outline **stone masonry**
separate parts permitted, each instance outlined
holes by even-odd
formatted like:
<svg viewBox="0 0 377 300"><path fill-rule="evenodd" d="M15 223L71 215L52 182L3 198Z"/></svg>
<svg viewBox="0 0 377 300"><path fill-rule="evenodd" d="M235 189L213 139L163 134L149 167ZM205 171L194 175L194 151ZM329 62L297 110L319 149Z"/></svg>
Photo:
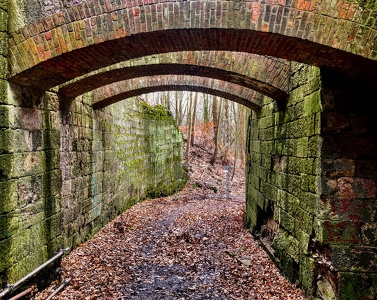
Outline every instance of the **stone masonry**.
<svg viewBox="0 0 377 300"><path fill-rule="evenodd" d="M73 248L89 238L108 222L131 205L148 197L171 194L183 186L181 165L182 137L170 115L161 108L154 109L136 99L114 105L103 110L94 111L91 106L92 95L88 94L76 99L68 111L59 111L59 101L56 93L48 92L41 99L39 94L29 94L23 90L13 89L11 100L13 104L7 114L1 114L1 125L8 123L9 129L1 130L0 181L0 280L2 284L13 283L43 263L59 249L65 247Z"/></svg>
<svg viewBox="0 0 377 300"><path fill-rule="evenodd" d="M310 295L314 295L320 299L376 299L376 249L375 222L377 208L376 193L376 174L375 163L376 155L375 110L369 102L370 87L356 85L340 75L313 67L292 63L291 92L285 110L279 110L274 102L266 97L260 112L254 112L250 119L248 150L247 219L248 225L254 234L258 236L288 278L297 283Z"/></svg>
<svg viewBox="0 0 377 300"><path fill-rule="evenodd" d="M343 0L295 0L199 1L170 1L162 0L140 1L112 0L87 0L71 6L61 6L57 1L56 8L48 11L39 3L42 11L41 19L27 18L29 14L21 4L12 7L12 13L24 21L22 25L13 24L17 17L10 18L11 30L9 38L9 72L12 82L45 90L87 73L122 61L153 54L192 50L222 50L252 53L271 56L297 61L321 67L330 67L342 71L355 78L368 77L370 81L376 82L377 35L375 9L375 5L370 1L359 4L355 1ZM15 0L17 4L23 0Z"/></svg>
<svg viewBox="0 0 377 300"><path fill-rule="evenodd" d="M0 0L0 281L4 283L16 280L52 255L57 248L66 245L74 246L89 237L116 214L143 197L171 192L172 167L179 161L181 138L169 115L158 108L154 110L133 99L126 107L116 103L125 98L157 90L193 90L225 96L255 109L249 121L247 176L247 224L289 279L299 284L307 294L320 299L375 299L377 291L376 258L376 161L375 87L377 83L377 2L372 0L245 0L178 1L162 0L131 1L125 0ZM285 97L273 97L274 92L282 92ZM146 173L135 173L135 169L144 169ZM204 56L211 59L205 63L200 61ZM117 191L128 196L124 200Z"/></svg>
<svg viewBox="0 0 377 300"><path fill-rule="evenodd" d="M257 91L264 94L277 101L279 101L286 98L289 87L290 62L285 60L245 53L225 51L181 51L148 56L123 62L101 69L92 72L59 86L59 95L65 98L71 99L90 91L117 82L121 79L126 80L141 77L163 75L186 75L207 77L232 83Z"/></svg>
<svg viewBox="0 0 377 300"><path fill-rule="evenodd" d="M180 75L171 75L167 76L149 76L122 81L104 86L94 90L94 97L93 106L96 108L101 108L110 104L115 103L123 99L147 93L159 91L195 91L209 94L224 98L241 104L252 109L256 110L260 109L259 101L261 94L255 91L236 84L225 81L204 77Z"/></svg>

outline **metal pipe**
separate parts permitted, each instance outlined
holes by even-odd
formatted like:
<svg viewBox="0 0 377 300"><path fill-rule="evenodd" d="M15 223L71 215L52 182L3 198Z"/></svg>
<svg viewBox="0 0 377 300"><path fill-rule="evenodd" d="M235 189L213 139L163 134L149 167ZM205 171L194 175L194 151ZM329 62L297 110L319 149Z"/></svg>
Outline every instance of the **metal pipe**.
<svg viewBox="0 0 377 300"><path fill-rule="evenodd" d="M34 291L36 288L37 287L33 286L24 291L20 293L9 299L10 300L17 300L25 296L26 295L27 295Z"/></svg>
<svg viewBox="0 0 377 300"><path fill-rule="evenodd" d="M8 284L6 288L0 293L0 298L4 297L6 295L16 288L17 287L22 284L29 279L39 272L51 263L62 256L63 254L69 250L69 248L65 248L67 249L62 249L53 257L40 266L30 273L24 277L14 284Z"/></svg>
<svg viewBox="0 0 377 300"><path fill-rule="evenodd" d="M66 279L52 294L45 300L50 300L63 289L70 283L71 279L70 277L69 279Z"/></svg>

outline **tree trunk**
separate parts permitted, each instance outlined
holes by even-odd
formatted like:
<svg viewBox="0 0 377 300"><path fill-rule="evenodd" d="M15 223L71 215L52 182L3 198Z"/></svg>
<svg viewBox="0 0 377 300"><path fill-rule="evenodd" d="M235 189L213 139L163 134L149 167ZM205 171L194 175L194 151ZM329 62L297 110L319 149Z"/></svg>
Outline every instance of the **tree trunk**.
<svg viewBox="0 0 377 300"><path fill-rule="evenodd" d="M195 128L196 119L197 107L198 93L195 93L194 103L191 126L191 129L190 134L191 132L191 137L190 142L191 146L194 146Z"/></svg>
<svg viewBox="0 0 377 300"><path fill-rule="evenodd" d="M190 92L189 108L188 113L187 124L188 130L187 135L186 152L186 160L189 161L189 157L191 141L192 123L192 106L193 102L192 97L192 92Z"/></svg>
<svg viewBox="0 0 377 300"><path fill-rule="evenodd" d="M232 173L231 180L233 180L235 173L237 159L238 155L239 143L239 138L241 134L240 133L241 129L241 125L239 121L240 119L240 112L239 108L240 106L238 103L236 106L235 102L233 106L234 116L234 132L234 157L233 168Z"/></svg>
<svg viewBox="0 0 377 300"><path fill-rule="evenodd" d="M209 106L208 101L208 94L206 94L204 95L203 106L203 117L204 125L206 126L209 122L209 109L208 104Z"/></svg>
<svg viewBox="0 0 377 300"><path fill-rule="evenodd" d="M212 111L213 113L214 133L214 141L215 147L213 155L210 161L210 165L214 165L217 155L218 151L219 129L219 117L221 114L221 110L222 104L221 106L222 101L220 101L219 105L219 109L217 109L217 97L214 97L213 100L213 107Z"/></svg>
<svg viewBox="0 0 377 300"><path fill-rule="evenodd" d="M240 158L243 165L245 162L245 153L246 141L247 119L248 117L247 108L242 105L239 106L240 114L240 142L239 140L241 152L240 154L241 156Z"/></svg>
<svg viewBox="0 0 377 300"><path fill-rule="evenodd" d="M179 92L175 91L175 117L177 124L178 128L180 126L180 122L179 124L180 119L179 110L179 106L177 94Z"/></svg>
<svg viewBox="0 0 377 300"><path fill-rule="evenodd" d="M230 125L229 106L229 102L228 100L224 100L224 104L225 122L225 127L223 139L224 142L223 143L225 146L224 157L226 161L227 164L229 164L228 158L229 154L230 146Z"/></svg>

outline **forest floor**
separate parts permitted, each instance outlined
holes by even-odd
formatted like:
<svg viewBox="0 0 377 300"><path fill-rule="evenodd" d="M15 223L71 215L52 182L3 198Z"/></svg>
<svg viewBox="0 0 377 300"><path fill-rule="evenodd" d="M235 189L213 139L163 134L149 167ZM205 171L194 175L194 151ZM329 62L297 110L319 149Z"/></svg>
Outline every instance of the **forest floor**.
<svg viewBox="0 0 377 300"><path fill-rule="evenodd" d="M237 168L232 181L230 195L235 198L225 197L224 189L227 185L227 175L224 169L224 161L218 161L214 167L208 164L211 149L205 149L203 141L199 140L198 146L192 148L189 168L191 177L184 190L173 196L145 201L134 206L108 224L89 241L81 245L66 256L62 262L63 278L72 278L71 282L55 299L196 299L305 299L301 291L283 277L268 256L244 227L245 211L245 180L242 168ZM37 295L36 299L45 299L57 287L53 285Z"/></svg>

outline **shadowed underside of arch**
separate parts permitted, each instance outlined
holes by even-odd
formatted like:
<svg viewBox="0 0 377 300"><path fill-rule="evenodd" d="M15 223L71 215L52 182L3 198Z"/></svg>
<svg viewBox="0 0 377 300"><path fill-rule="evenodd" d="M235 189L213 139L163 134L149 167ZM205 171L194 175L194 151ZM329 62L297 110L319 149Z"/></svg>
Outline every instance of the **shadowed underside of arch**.
<svg viewBox="0 0 377 300"><path fill-rule="evenodd" d="M159 75L190 75L208 77L234 83L255 90L276 100L282 100L286 98L289 89L290 65L288 61L245 53L235 53L223 51L219 51L199 52L195 51L189 52L185 51L144 57L116 64L71 81L59 87L59 93L63 98L72 99L84 93L114 82L140 77Z"/></svg>
<svg viewBox="0 0 377 300"><path fill-rule="evenodd" d="M377 30L372 27L377 18L373 12L351 3L346 10L342 7L334 9L331 0L284 1L192 1L153 3L139 6L130 1L106 2L102 5L95 0L90 0L80 5L66 9L11 34L9 39L10 49L9 63L10 69L10 80L16 83L43 89L50 88L97 69L122 61L153 54L190 50L222 50L247 52L284 58L318 66L337 69L350 76L368 78L371 82L376 82L377 50Z"/></svg>
<svg viewBox="0 0 377 300"><path fill-rule="evenodd" d="M148 93L163 91L191 91L200 92L217 96L239 103L254 110L260 110L259 104L262 94L244 87L231 83L210 78L184 75L168 75L166 76L151 76L132 79L108 85L97 89L93 91L94 100L93 101L93 107L96 109L102 108L125 99Z"/></svg>

